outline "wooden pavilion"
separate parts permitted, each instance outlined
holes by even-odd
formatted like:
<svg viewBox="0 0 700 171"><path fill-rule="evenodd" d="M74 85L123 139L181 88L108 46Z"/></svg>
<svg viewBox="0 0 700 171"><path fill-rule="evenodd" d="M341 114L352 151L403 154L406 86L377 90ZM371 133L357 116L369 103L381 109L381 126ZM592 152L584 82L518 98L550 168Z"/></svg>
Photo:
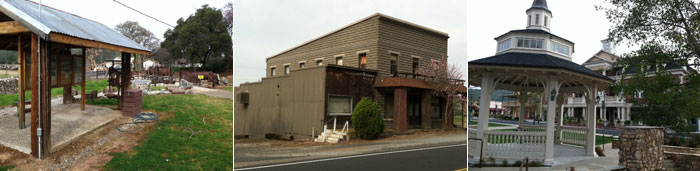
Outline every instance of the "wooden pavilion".
<svg viewBox="0 0 700 171"><path fill-rule="evenodd" d="M30 90L31 122L31 154L40 159L49 154L51 126L51 88L63 88L65 96L72 96L71 87L75 85L81 86L81 110L85 109L85 91L86 57L85 49L90 48L99 48L120 51L123 61L129 61L131 54L150 54L149 50L127 38L121 34L102 24L73 14L30 1L22 0L0 1L0 50L16 50L18 55L19 73L19 93L20 98L19 109L25 109L25 92ZM124 63L121 72L121 78L130 78L130 63ZM25 110L19 110L19 127L24 128ZM120 91L125 91L129 86L129 80L119 81ZM124 97L119 97L120 104Z"/></svg>

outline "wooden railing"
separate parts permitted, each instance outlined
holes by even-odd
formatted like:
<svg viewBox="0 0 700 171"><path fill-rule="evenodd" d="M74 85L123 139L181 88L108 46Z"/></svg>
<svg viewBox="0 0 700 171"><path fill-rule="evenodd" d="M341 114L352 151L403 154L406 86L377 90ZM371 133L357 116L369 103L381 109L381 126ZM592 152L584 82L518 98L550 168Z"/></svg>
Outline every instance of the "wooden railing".
<svg viewBox="0 0 700 171"><path fill-rule="evenodd" d="M562 133L561 142L568 144L584 146L586 142L586 135L588 131L589 130L585 127L567 126L560 126L562 127L557 127L557 129L561 129Z"/></svg>
<svg viewBox="0 0 700 171"><path fill-rule="evenodd" d="M526 157L537 159L544 159L545 144L546 136L545 132L510 131L485 131L484 134L487 144L484 157L508 158L519 159Z"/></svg>
<svg viewBox="0 0 700 171"><path fill-rule="evenodd" d="M542 125L521 125L520 128L521 131L532 132L545 132L546 130L546 126Z"/></svg>

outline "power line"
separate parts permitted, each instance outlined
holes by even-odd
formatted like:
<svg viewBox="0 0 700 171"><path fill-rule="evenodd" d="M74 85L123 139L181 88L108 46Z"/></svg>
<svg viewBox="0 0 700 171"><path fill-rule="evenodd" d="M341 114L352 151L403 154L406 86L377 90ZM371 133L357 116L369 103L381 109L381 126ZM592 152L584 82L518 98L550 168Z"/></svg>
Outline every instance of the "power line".
<svg viewBox="0 0 700 171"><path fill-rule="evenodd" d="M124 4L116 0L113 0L113 1L122 5L123 6L128 8L141 14L157 21L164 24L174 28L175 27L171 25L154 17L153 17L142 12Z"/></svg>

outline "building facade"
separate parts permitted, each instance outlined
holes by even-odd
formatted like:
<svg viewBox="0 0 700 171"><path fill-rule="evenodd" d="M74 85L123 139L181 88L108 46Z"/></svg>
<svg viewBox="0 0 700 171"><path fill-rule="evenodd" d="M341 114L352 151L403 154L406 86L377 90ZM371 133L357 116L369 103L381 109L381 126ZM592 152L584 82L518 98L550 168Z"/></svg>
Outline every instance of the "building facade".
<svg viewBox="0 0 700 171"><path fill-rule="evenodd" d="M596 98L597 100L595 109L598 120L602 126L611 127L618 127L626 124L630 124L635 112L636 108L633 104L628 102L625 98L619 95L619 92L613 92L610 87L598 92ZM630 77L634 74L632 71L625 71L613 65L620 57L615 54L614 47L614 43L606 39L601 41L602 45L601 50L585 61L582 65L591 70L606 76L618 82L623 81L623 76ZM563 111L568 118L572 120L582 120L585 118L585 102L581 94L570 94L563 106ZM682 82L685 76L688 74L689 70L680 66L672 64L667 64L664 69Z"/></svg>
<svg viewBox="0 0 700 171"><path fill-rule="evenodd" d="M378 13L267 58L266 77L259 82L242 84L234 90L236 95L249 97L245 103L237 101L235 110L236 134L255 135L270 133L312 135L314 130L319 131L330 119L349 120L354 106L362 98L370 98L380 106L387 127L402 131L408 129L442 127L445 98L432 94L432 86L421 73L421 68L430 65L447 64L447 44L448 34L382 14Z"/></svg>

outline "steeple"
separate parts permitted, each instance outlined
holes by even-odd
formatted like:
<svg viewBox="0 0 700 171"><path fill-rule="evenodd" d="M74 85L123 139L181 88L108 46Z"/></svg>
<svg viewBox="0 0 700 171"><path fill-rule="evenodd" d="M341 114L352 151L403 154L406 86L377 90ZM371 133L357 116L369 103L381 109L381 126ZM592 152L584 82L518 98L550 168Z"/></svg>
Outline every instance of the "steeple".
<svg viewBox="0 0 700 171"><path fill-rule="evenodd" d="M542 30L547 31L549 32L551 24L552 16L552 14L547 5L546 0L533 0L532 6L528 9L526 10L527 18L527 29L538 29Z"/></svg>

